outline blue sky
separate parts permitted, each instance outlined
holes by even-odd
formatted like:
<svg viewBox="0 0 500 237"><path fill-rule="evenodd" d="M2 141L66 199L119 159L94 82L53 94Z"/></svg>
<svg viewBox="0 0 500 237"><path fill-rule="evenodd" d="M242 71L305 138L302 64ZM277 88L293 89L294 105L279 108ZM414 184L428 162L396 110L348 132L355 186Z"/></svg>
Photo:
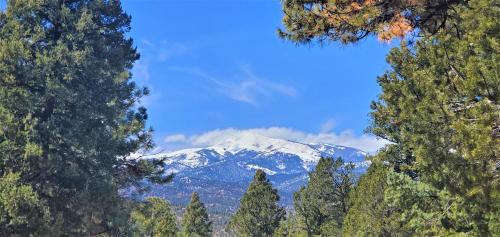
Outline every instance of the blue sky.
<svg viewBox="0 0 500 237"><path fill-rule="evenodd" d="M344 46L337 44L300 46L277 37L276 30L280 25L281 12L279 0L123 0L123 7L132 17L132 30L130 34L142 56L133 69L135 80L141 85L148 86L153 93L143 101L150 114L149 125L155 129L155 139L158 146L167 149L192 146L195 137L216 131L220 132L253 129L257 131L281 131L275 136L299 140L304 137L316 137L316 141L334 142L369 150L373 148L363 146L371 137L362 133L369 123L369 104L380 93L375 78L389 68L384 58L391 46L372 38L350 46ZM336 138L332 140L320 140L321 135ZM304 135L294 137L293 133Z"/></svg>

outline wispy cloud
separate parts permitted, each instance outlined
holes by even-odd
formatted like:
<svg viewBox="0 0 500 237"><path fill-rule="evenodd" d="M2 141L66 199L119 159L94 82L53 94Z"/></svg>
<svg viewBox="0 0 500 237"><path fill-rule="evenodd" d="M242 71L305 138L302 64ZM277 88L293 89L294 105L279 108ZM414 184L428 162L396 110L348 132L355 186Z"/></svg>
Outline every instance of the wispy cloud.
<svg viewBox="0 0 500 237"><path fill-rule="evenodd" d="M161 98L161 92L156 91L151 80L153 76L151 72L151 68L157 66L157 63L163 63L175 56L180 56L189 52L193 49L192 45L188 43L171 42L163 40L159 42L146 39L139 40L139 51L141 54L141 59L134 64L132 71L134 81L141 87L148 87L152 93L148 96L142 98L138 105L143 106L149 106L153 103Z"/></svg>
<svg viewBox="0 0 500 237"><path fill-rule="evenodd" d="M232 80L228 80L221 77L214 76L199 68L195 67L170 67L171 70L177 71L199 77L207 80L214 84L219 92L233 100L250 104L254 106L258 106L261 99L265 97L271 97L278 94L290 97L293 97L297 95L297 90L293 87L287 85L269 81L255 75L248 65L240 68L240 75L236 76L240 79Z"/></svg>
<svg viewBox="0 0 500 237"><path fill-rule="evenodd" d="M150 64L143 60L138 60L140 61L136 61L132 70L132 75L133 73L134 80L140 84L146 84L146 82L150 80L151 76L150 71Z"/></svg>
<svg viewBox="0 0 500 237"><path fill-rule="evenodd" d="M158 42L154 41L151 41L147 39L142 39L140 42L139 48L143 56L149 60L153 60L161 62L164 62L176 56L181 56L187 54L191 52L195 49L195 44L188 42L176 42L164 40Z"/></svg>
<svg viewBox="0 0 500 237"><path fill-rule="evenodd" d="M187 138L185 135L181 134L173 134L175 135L170 135L164 138L164 142L167 143L169 143L184 142L188 139Z"/></svg>
<svg viewBox="0 0 500 237"><path fill-rule="evenodd" d="M146 39L142 39L141 41L143 44L151 47L155 45L150 41Z"/></svg>
<svg viewBox="0 0 500 237"><path fill-rule="evenodd" d="M140 87L147 87L151 92L151 94L142 98L141 99L138 103L137 106L149 106L156 101L160 99L161 95L160 93L156 92L150 81L151 77L150 68L150 64L146 61L142 60L138 60L135 64L132 70L133 79L137 84Z"/></svg>
<svg viewBox="0 0 500 237"><path fill-rule="evenodd" d="M331 119L328 120L324 122L320 125L320 132L323 133L327 133L331 131L335 126L336 125L335 120Z"/></svg>
<svg viewBox="0 0 500 237"><path fill-rule="evenodd" d="M356 148L373 154L389 142L385 140L377 138L373 136L364 134L357 137L352 131L347 130L340 133L335 133L331 132L325 133L309 133L288 128L282 127L268 127L270 128L238 129L231 128L223 129L218 129L204 133L187 136L183 134L176 134L168 136L164 139L165 145L177 148L202 147L206 147L218 144L231 138L238 137L250 133L256 134L272 138L283 139L304 143L323 143L341 145Z"/></svg>

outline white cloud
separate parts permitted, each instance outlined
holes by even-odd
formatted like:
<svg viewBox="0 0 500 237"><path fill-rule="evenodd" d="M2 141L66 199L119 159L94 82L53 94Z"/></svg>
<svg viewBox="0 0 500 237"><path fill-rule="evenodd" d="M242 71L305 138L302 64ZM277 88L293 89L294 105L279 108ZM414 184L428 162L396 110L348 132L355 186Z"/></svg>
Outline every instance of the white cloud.
<svg viewBox="0 0 500 237"><path fill-rule="evenodd" d="M218 144L231 138L241 136L247 133L253 133L271 138L284 139L304 143L323 143L341 145L356 148L373 154L389 142L385 140L377 138L373 136L364 134L357 137L353 132L348 130L340 133L327 132L313 133L309 133L283 127L268 127L270 128L238 129L231 128L223 129L218 129L204 133L188 136L182 135L183 143L184 143L183 148L194 147L206 147ZM181 138L180 134L175 134L175 138ZM166 144L173 143L174 142L169 142L165 139Z"/></svg>
<svg viewBox="0 0 500 237"><path fill-rule="evenodd" d="M269 98L277 94L292 97L297 96L297 90L290 86L266 80L255 75L249 67L246 66L241 68L242 75L238 75L239 80L225 80L219 77L213 76L201 69L196 67L170 67L171 70L185 73L205 79L216 85L218 91L233 100L257 106L259 105L259 101L265 97Z"/></svg>
<svg viewBox="0 0 500 237"><path fill-rule="evenodd" d="M164 142L167 143L184 142L185 142L187 138L186 137L185 135L181 134L173 134L175 135L171 135L164 138Z"/></svg>

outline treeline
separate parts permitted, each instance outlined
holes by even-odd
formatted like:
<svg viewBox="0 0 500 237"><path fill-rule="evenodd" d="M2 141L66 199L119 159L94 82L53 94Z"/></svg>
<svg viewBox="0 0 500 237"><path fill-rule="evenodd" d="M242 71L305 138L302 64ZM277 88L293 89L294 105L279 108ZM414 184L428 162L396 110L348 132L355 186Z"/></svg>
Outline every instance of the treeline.
<svg viewBox="0 0 500 237"><path fill-rule="evenodd" d="M177 225L177 219L168 202L162 199L155 197L149 197L139 204L135 203L130 220L130 224L132 225L132 229L129 233L130 235L139 237L143 236L160 237L208 237L212 235L212 223L209 219L206 208L200 200L198 193L193 193L190 201L183 215L181 224L182 230Z"/></svg>
<svg viewBox="0 0 500 237"><path fill-rule="evenodd" d="M274 189L262 170L257 170L253 180L241 200L239 209L231 218L226 228L227 232L235 236L341 236L344 219L349 209L349 194L355 185L354 164L344 164L343 159L321 158L314 171L310 172L308 184L294 194L294 212L286 214L284 208L279 206L280 198L276 189Z"/></svg>
<svg viewBox="0 0 500 237"><path fill-rule="evenodd" d="M316 166L315 170L310 173L308 184L294 194L294 211L287 214L284 208L279 205L280 198L277 190L273 188L264 171L258 169L253 179L240 201L239 209L232 216L226 226L224 234L231 236L321 236L341 236L343 223L350 206L349 195L354 188L356 176L353 172L354 167L352 163L344 164L343 159L321 158ZM135 233L139 233L143 236L209 236L212 232L212 223L208 218L207 211L195 192L191 199L182 218L182 231L176 226L176 219L167 201L157 198L148 198L133 210L131 222L137 229Z"/></svg>

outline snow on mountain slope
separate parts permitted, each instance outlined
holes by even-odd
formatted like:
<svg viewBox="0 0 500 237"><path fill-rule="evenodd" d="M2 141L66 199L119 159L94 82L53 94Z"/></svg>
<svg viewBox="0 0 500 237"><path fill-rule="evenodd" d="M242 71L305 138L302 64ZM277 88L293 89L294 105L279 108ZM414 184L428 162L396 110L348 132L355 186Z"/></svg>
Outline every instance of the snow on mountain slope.
<svg viewBox="0 0 500 237"><path fill-rule="evenodd" d="M202 148L193 148L163 153L147 156L144 158L164 158L166 165L179 164L191 168L206 166L209 161L206 157L219 157L221 160L245 152L254 152L260 155L287 154L299 157L305 165L313 165L322 157L330 157L343 156L338 153L347 153L349 157L355 156L364 157L368 154L357 149L353 154L355 149L337 145L323 144L305 144L281 139L269 138L258 134L250 133L245 133L238 137L229 138L213 146ZM359 160L352 160L356 162ZM347 150L346 152L341 152Z"/></svg>
<svg viewBox="0 0 500 237"><path fill-rule="evenodd" d="M292 193L307 183L308 172L312 170L321 157L341 157L347 162L353 162L356 166L356 172L361 173L370 165L364 159L367 153L353 148L329 144L304 144L286 140L271 138L256 134L245 133L237 137L230 137L212 146L203 148L193 148L157 154L144 157L146 159L163 159L166 170L176 174L174 181L166 185L152 185L151 190L146 196L159 196L168 199L175 204L186 204L189 200L189 196L194 191L198 192L209 208L220 210L233 211L238 205L239 199L246 189L257 169L260 169L267 173L270 180L279 191L284 205L292 205Z"/></svg>

